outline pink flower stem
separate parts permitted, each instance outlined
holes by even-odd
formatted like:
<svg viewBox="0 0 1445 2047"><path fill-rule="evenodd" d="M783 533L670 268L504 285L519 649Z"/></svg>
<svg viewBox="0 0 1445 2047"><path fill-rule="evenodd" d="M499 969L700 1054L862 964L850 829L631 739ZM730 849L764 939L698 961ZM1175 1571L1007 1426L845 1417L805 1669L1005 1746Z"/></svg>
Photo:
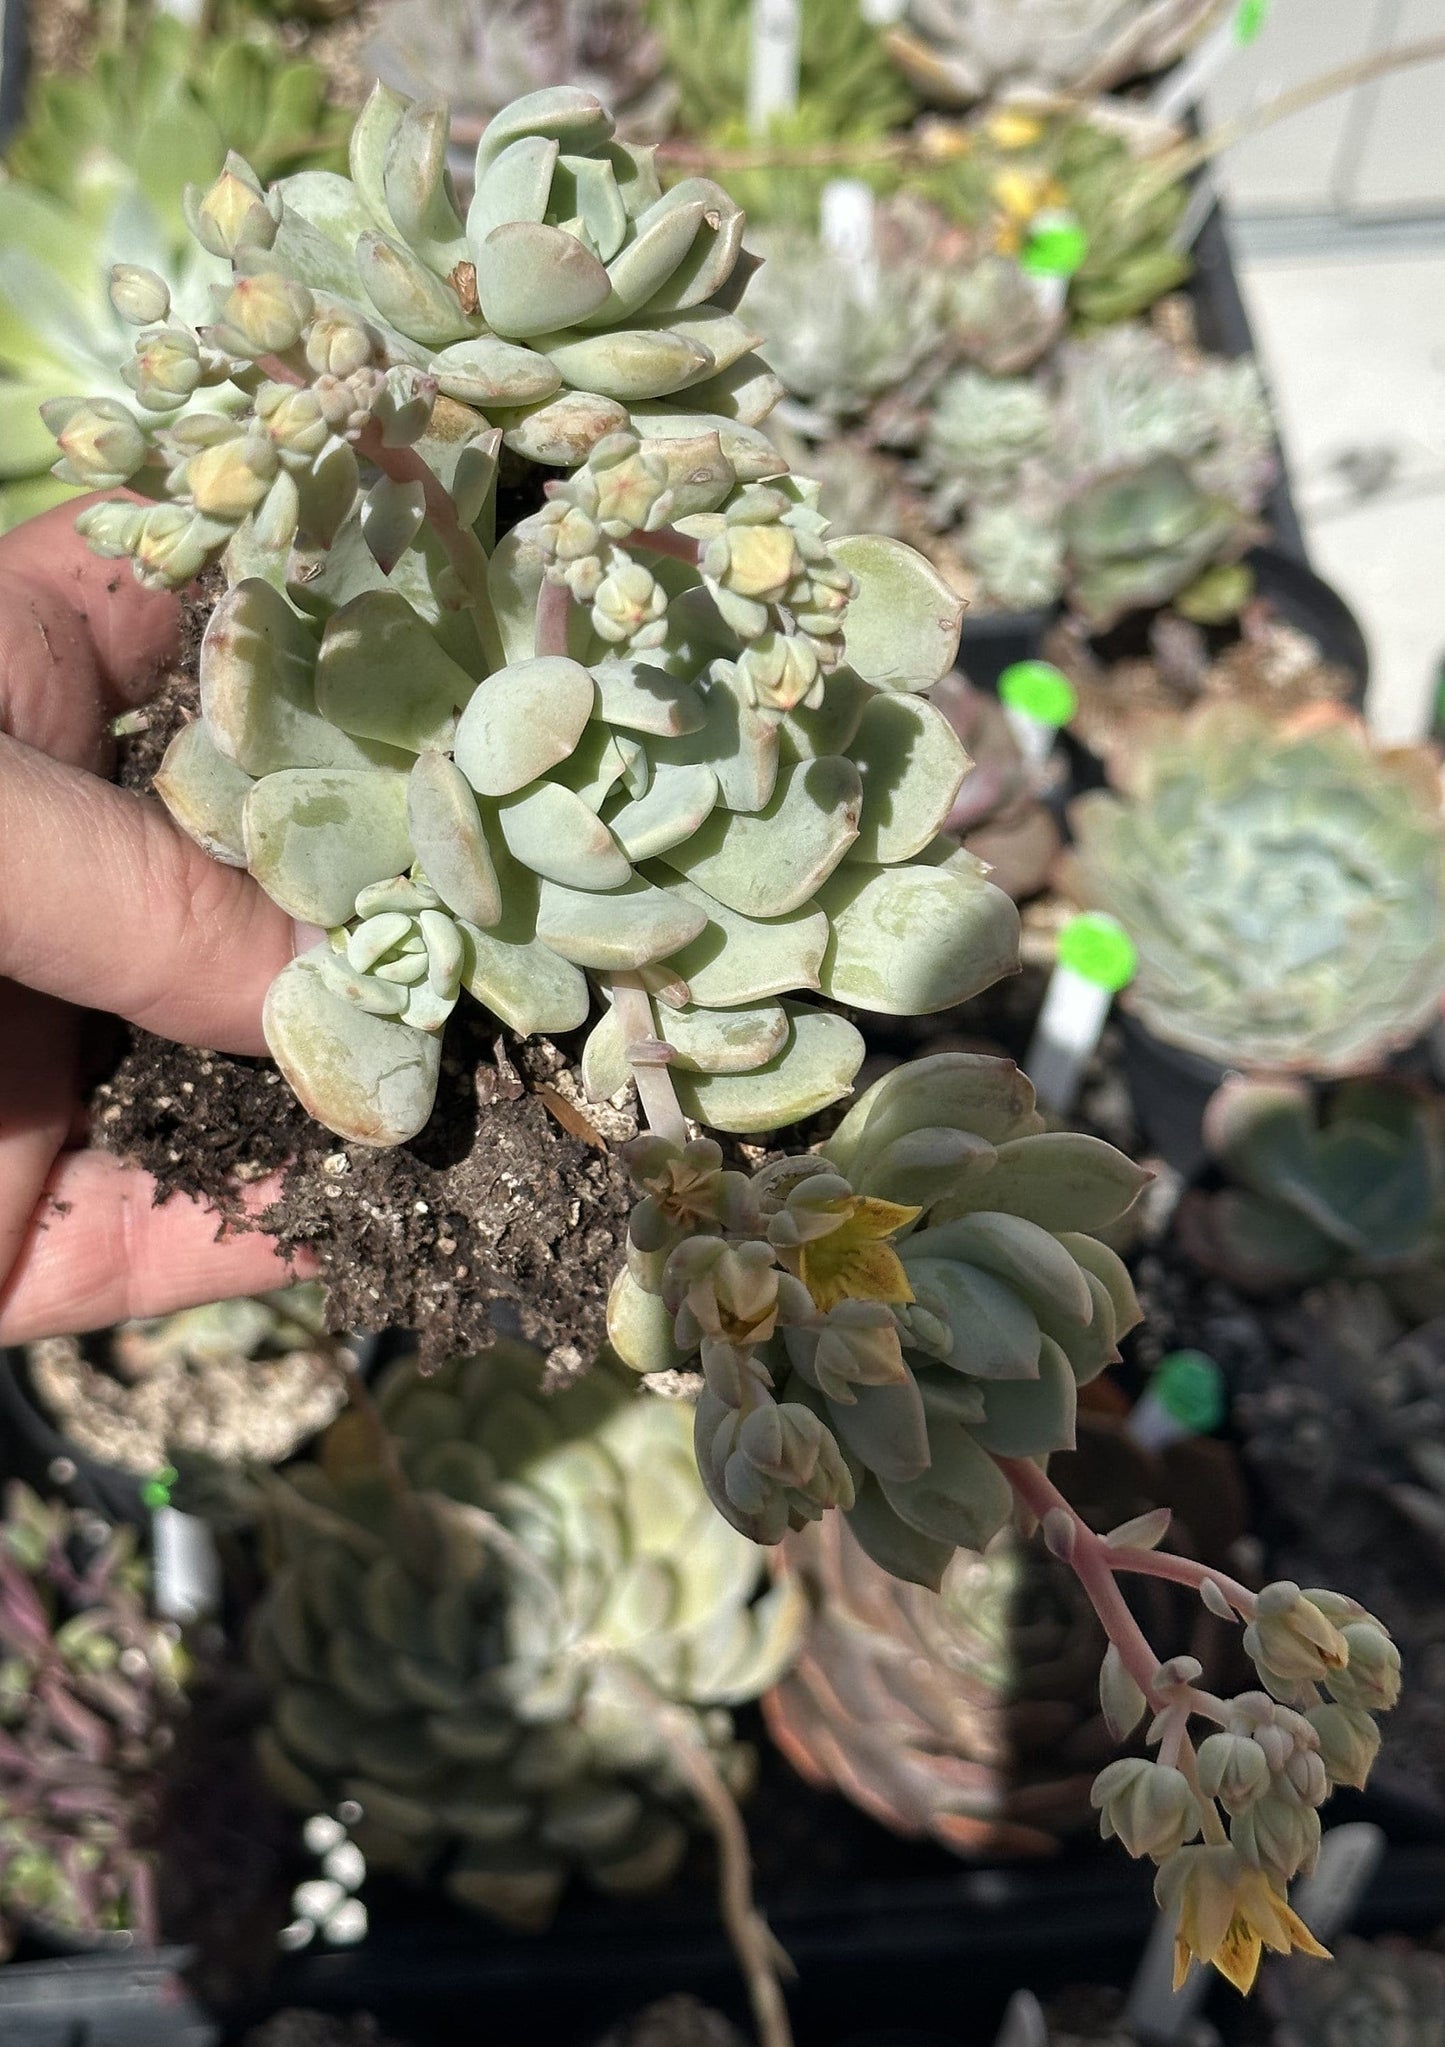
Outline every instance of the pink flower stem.
<svg viewBox="0 0 1445 2047"><path fill-rule="evenodd" d="M1122 1547L1110 1551L1113 1569L1166 1580L1196 1589L1206 1580L1211 1581L1246 1622L1253 1618L1257 1596L1237 1580L1210 1567L1184 1557L1150 1550Z"/></svg>
<svg viewBox="0 0 1445 2047"><path fill-rule="evenodd" d="M1068 1562L1086 1593L1127 1670L1147 1699L1151 1699L1160 1663L1121 1594L1114 1575L1114 1554L1103 1540L1092 1531L1038 1466L1029 1460L996 1456L994 1460L1017 1496L1040 1522L1050 1513L1063 1512L1073 1524L1073 1543Z"/></svg>
<svg viewBox="0 0 1445 2047"><path fill-rule="evenodd" d="M564 584L555 583L544 577L537 598L535 633L535 651L538 656L566 656L568 649L568 633L573 600L570 592Z"/></svg>
<svg viewBox="0 0 1445 2047"><path fill-rule="evenodd" d="M661 1052L662 1042L656 1038L652 1008L640 976L634 972L615 975L611 984L614 1003L644 1118L650 1130L668 1142L682 1147L687 1141L687 1126L671 1079L665 1057L651 1058L644 1056L656 1046Z"/></svg>
<svg viewBox="0 0 1445 2047"><path fill-rule="evenodd" d="M654 531L634 529L622 544L629 550L644 550L669 556L695 566L700 562L702 551L701 543L668 526Z"/></svg>
<svg viewBox="0 0 1445 2047"><path fill-rule="evenodd" d="M369 420L356 438L357 453L397 483L419 483L422 487L426 521L443 549L449 565L459 581L476 626L481 650L492 671L507 664L488 584L488 556L473 532L461 524L455 501L428 464L410 447L386 447L376 420Z"/></svg>

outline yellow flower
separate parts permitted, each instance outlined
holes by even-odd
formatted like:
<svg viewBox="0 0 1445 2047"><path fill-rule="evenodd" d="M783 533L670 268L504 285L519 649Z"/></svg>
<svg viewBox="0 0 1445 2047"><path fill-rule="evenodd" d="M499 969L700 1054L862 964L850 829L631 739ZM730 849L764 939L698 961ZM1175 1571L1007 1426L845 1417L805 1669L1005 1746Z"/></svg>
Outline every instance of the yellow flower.
<svg viewBox="0 0 1445 2047"><path fill-rule="evenodd" d="M1179 1914L1174 1951L1174 1989L1181 1988L1195 1959L1213 1966L1241 1993L1248 1993L1254 1984L1264 1948L1283 1955L1295 1951L1327 1960L1330 1952L1320 1945L1288 1903L1284 1893L1263 1870L1246 1866L1231 1847L1199 1847L1182 1849L1161 1867L1155 1893L1161 1906L1177 1905Z"/></svg>
<svg viewBox="0 0 1445 2047"><path fill-rule="evenodd" d="M919 1216L921 1209L863 1196L845 1196L824 1205L820 1213L840 1216L840 1226L807 1242L786 1255L785 1261L803 1282L819 1310L826 1312L846 1298L903 1304L915 1298L899 1256L888 1239Z"/></svg>
<svg viewBox="0 0 1445 2047"><path fill-rule="evenodd" d="M1044 133L1044 123L1036 116L1015 108L1005 107L996 112L986 123L986 134L1002 149L1011 150L1029 147L1041 139Z"/></svg>

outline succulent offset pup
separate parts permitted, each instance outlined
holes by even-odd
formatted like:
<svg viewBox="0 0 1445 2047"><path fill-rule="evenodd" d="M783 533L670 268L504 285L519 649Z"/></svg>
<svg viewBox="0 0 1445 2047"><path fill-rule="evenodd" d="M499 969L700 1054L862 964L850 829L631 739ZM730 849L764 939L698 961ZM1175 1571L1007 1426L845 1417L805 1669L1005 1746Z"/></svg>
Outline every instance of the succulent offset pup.
<svg viewBox="0 0 1445 2047"><path fill-rule="evenodd" d="M496 117L481 140L476 195L463 224L444 167L446 117L378 87L352 138L352 179L305 173L266 193L239 161L190 206L199 239L234 262L218 321L191 341L202 383L226 377L251 396L242 417L192 416L156 433L111 402L54 411L69 476L165 489L171 503L103 506L83 518L95 544L133 557L142 580L180 584L227 543L236 583L213 616L201 660L202 719L177 738L157 782L179 823L218 857L247 866L280 905L331 936L277 979L266 1008L267 1041L307 1108L343 1136L384 1145L412 1137L431 1113L444 1021L463 989L520 1032L575 1030L599 986L626 1014L622 1055L600 1084L620 1086L632 1052L674 1060L683 1107L719 1129L774 1129L845 1094L863 1056L859 1033L836 1012L783 999L808 992L867 1009L914 1013L954 1004L1014 966L1018 920L977 862L939 835L968 762L947 721L922 698L953 661L960 605L922 558L899 542L859 536L831 545L811 485L791 477L757 427L778 390L730 305L744 278L741 213L715 184L691 178L661 194L648 152L618 143L598 101L567 88L534 95ZM165 319L164 286L145 304L127 279L131 316Z"/></svg>

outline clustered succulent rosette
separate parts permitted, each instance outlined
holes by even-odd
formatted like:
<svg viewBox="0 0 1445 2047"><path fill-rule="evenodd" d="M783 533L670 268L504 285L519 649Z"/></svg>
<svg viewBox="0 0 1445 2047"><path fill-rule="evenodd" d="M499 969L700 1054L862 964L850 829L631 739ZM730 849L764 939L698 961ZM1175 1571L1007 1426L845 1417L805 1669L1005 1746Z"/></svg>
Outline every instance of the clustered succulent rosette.
<svg viewBox="0 0 1445 2047"><path fill-rule="evenodd" d="M379 1387L382 1449L356 1417L342 1420L323 1443L320 1459L264 1481L271 1573L254 1629L254 1657L275 1691L261 1756L276 1790L308 1815L354 1799L364 1815L350 1831L371 1865L421 1875L438 1872L458 1899L523 1926L545 1925L571 1873L617 1893L645 1890L667 1880L685 1847L691 1793L661 1726L669 1719L736 1781L747 1771L726 1708L752 1698L778 1675L795 1645L800 1602L788 1588L764 1588L761 1554L715 1515L697 1479L685 1406L642 1394L615 1366L602 1365L553 1396L541 1395L542 1359L522 1346L503 1344L424 1378L404 1360Z"/></svg>
<svg viewBox="0 0 1445 2047"><path fill-rule="evenodd" d="M159 1933L148 1836L154 1820L160 1762L168 1745L184 1666L172 1631L150 1615L146 1602L147 1572L136 1557L134 1535L40 1498L18 1482L8 1487L0 1530L0 1956L27 1922L81 1938L126 1931L153 1945Z"/></svg>
<svg viewBox="0 0 1445 2047"><path fill-rule="evenodd" d="M1204 1122L1206 1147L1228 1183L1217 1191L1190 1193L1179 1215L1182 1238L1194 1258L1252 1294L1298 1288L1334 1277L1373 1278L1420 1298L1434 1277L1441 1308L1445 1306L1445 1106L1437 1094L1384 1077L1344 1082L1322 1102L1304 1081L1235 1075L1226 1080L1208 1104Z"/></svg>
<svg viewBox="0 0 1445 2047"><path fill-rule="evenodd" d="M1080 884L1091 903L1119 917L1138 950L1138 972L1125 1001L1156 1036L1229 1067L1337 1075L1368 1071L1433 1023L1445 988L1445 831L1436 761L1428 749L1374 749L1358 721L1320 709L1282 726L1237 706L1212 706L1165 728L1130 761L1128 794L1088 794L1072 806Z"/></svg>
<svg viewBox="0 0 1445 2047"><path fill-rule="evenodd" d="M1198 593L1200 607L1209 608L1209 574L1234 563L1257 533L1255 519L1275 472L1274 433L1256 365L1186 357L1144 326L1126 325L1065 345L1038 379L990 376L973 367L953 372L934 397L916 467L931 487L935 516L943 527L961 521L959 544L992 604L1021 609L1047 605L1064 595L1094 631L1107 629L1127 611Z"/></svg>
<svg viewBox="0 0 1445 2047"><path fill-rule="evenodd" d="M1221 0L907 0L899 25L888 33L887 44L911 84L928 99L943 106L961 106L998 94L1096 93L1174 62L1222 10Z"/></svg>
<svg viewBox="0 0 1445 2047"><path fill-rule="evenodd" d="M654 1136L637 1141L630 1162L645 1195L632 1220L627 1266L615 1285L609 1327L614 1347L638 1371L699 1364L705 1380L696 1415L697 1458L712 1499L737 1528L765 1543L838 1507L868 1556L900 1577L936 1588L957 1546L981 1547L1011 1518L1012 1493L994 1458L1041 1458L1072 1443L1078 1389L1118 1356L1118 1339L1140 1319L1125 1266L1095 1234L1127 1212L1149 1177L1121 1154L1088 1135L1046 1132L1027 1079L1008 1060L943 1053L894 1070L867 1091L816 1153L778 1158L750 1174L724 1168L720 1148L704 1138L679 1149Z"/></svg>
<svg viewBox="0 0 1445 2047"><path fill-rule="evenodd" d="M521 1032L575 1030L599 988L637 996L621 1035L606 1018L588 1067L602 1093L626 1081L634 1047L673 1061L685 1111L733 1132L778 1127L845 1094L862 1059L862 1038L838 1013L779 999L808 992L867 1009L918 1014L960 1001L1015 964L1017 917L974 860L939 833L969 762L947 721L922 698L952 664L961 606L921 556L887 538L830 539L811 484L791 477L755 425L777 390L725 300L740 283L741 214L716 186L689 179L660 195L649 153L617 143L599 102L573 90L539 93L502 113L485 132L467 227L451 211L443 115L377 89L353 136L352 180L312 173L265 192L238 161L189 205L200 239L233 257L235 277L209 329L150 328L139 353L241 384L251 406L239 419L200 414L149 436L123 408L78 404L60 426L68 470L95 483L148 482L159 461L170 503L107 503L82 517L94 545L133 557L143 581L182 583L225 544L237 580L211 619L201 657L202 718L177 737L157 781L178 822L219 858L245 865L285 910L331 935L280 975L266 1005L267 1042L307 1108L337 1132L366 1143L398 1143L425 1124L438 1082L441 1028L463 988ZM136 316L165 320L164 286L141 277L125 283ZM497 505L522 497L526 515L507 525Z"/></svg>
<svg viewBox="0 0 1445 2047"><path fill-rule="evenodd" d="M1354 1939L1342 1942L1330 1967L1309 1969L1287 1964L1268 1972L1263 1993L1278 2019L1271 2047L1384 2047L1437 2047L1445 2038L1445 1956L1431 1948L1413 1948L1396 1939L1370 1943Z"/></svg>

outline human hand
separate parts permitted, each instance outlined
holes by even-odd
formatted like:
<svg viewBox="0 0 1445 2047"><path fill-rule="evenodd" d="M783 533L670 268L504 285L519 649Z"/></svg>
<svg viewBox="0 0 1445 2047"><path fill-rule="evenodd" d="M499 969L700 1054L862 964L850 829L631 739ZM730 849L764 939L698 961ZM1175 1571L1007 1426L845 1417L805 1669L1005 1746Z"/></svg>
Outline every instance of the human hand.
<svg viewBox="0 0 1445 2047"><path fill-rule="evenodd" d="M178 641L180 612L173 596L138 589L125 565L92 556L74 529L76 504L67 504L0 538L0 978L0 1085L0 1343L70 1332L283 1284L296 1275L259 1231L221 1232L214 1210L176 1195L157 1208L152 1176L84 1145L81 1060L83 1011L106 1010L174 1041L242 1054L265 1054L260 1018L265 989L294 951L292 923L244 872L216 863L177 831L159 804L106 783L111 720L150 695ZM248 1206L262 1208L277 1190L263 1181L248 1192Z"/></svg>

